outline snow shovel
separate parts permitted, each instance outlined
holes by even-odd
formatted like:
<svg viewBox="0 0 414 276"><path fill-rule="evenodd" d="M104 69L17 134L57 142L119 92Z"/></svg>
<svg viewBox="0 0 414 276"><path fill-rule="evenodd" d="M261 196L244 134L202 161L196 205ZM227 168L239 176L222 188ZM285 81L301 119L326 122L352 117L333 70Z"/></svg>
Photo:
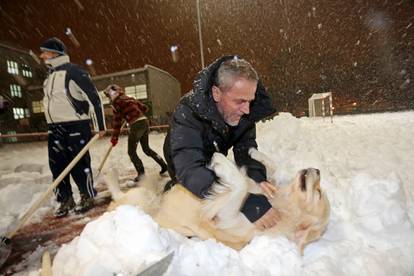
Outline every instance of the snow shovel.
<svg viewBox="0 0 414 276"><path fill-rule="evenodd" d="M111 152L113 148L113 147L114 146L110 145L102 161L101 162L99 168L98 166L98 171L96 177L97 180L99 176L105 163ZM120 129L121 132L123 128L126 124L126 121L124 121Z"/></svg>
<svg viewBox="0 0 414 276"><path fill-rule="evenodd" d="M55 180L37 201L33 203L29 209L19 220L13 230L9 232L4 236L0 236L0 267L4 264L11 252L11 239L18 231L28 220L33 214L44 202L63 179L71 170L82 157L89 149L95 141L99 138L99 134L96 134L84 147L78 154L69 164L65 169Z"/></svg>
<svg viewBox="0 0 414 276"><path fill-rule="evenodd" d="M174 251L170 253L169 254L150 266L143 271L142 271L136 276L156 276L163 275L167 270L174 256Z"/></svg>
<svg viewBox="0 0 414 276"><path fill-rule="evenodd" d="M114 146L110 145L102 161L101 162L99 168L98 166L98 171L96 177L96 179L98 179L104 165L107 159L113 148L113 147Z"/></svg>
<svg viewBox="0 0 414 276"><path fill-rule="evenodd" d="M52 276L52 269L51 258L49 253L47 250L43 253L42 257L42 261L41 276Z"/></svg>

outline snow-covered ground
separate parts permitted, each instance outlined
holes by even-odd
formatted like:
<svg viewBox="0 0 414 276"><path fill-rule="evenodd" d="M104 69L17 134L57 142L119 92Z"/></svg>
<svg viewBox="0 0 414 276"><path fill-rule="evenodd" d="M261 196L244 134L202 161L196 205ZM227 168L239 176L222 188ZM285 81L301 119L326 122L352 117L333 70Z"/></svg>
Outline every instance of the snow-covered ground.
<svg viewBox="0 0 414 276"><path fill-rule="evenodd" d="M175 252L171 265L165 275L349 275L414 275L414 112L406 112L347 116L335 116L332 123L327 119L295 118L289 114L282 113L271 121L259 124L257 137L260 150L270 155L278 167L276 178L282 184L290 181L298 170L307 167L320 168L322 188L327 192L331 205L330 223L322 239L306 247L304 257L300 256L294 244L284 238L257 237L239 253L212 240L187 239L172 231L160 228L151 218L136 207L123 206L88 223L80 236L59 248L53 262L53 275L135 275L145 267L171 252ZM0 148L0 232L4 231L51 183L51 177L48 169L46 144L41 142L21 145L6 145ZM106 167L116 167L124 175L134 170L126 153L126 137L122 137L119 144L114 150ZM109 144L108 139L98 141L91 151L93 166L97 167ZM26 258L32 265L21 275L38 275L40 262L38 251ZM163 134L152 133L150 143L158 153L162 153ZM139 149L148 173L155 175L159 169L155 162L143 155ZM37 220L56 203L51 199L33 218Z"/></svg>

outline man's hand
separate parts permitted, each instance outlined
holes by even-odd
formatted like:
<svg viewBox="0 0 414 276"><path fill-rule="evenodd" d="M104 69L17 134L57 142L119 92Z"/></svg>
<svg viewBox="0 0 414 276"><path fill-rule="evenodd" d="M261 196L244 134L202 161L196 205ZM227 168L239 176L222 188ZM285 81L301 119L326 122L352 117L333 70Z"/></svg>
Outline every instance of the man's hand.
<svg viewBox="0 0 414 276"><path fill-rule="evenodd" d="M269 199L274 197L274 195L277 191L277 187L270 183L266 181L262 181L264 182L259 183L259 185L262 190L264 195Z"/></svg>
<svg viewBox="0 0 414 276"><path fill-rule="evenodd" d="M275 209L274 208L270 208L261 218L254 222L254 224L259 230L263 231L274 226L280 221L281 217L280 213Z"/></svg>
<svg viewBox="0 0 414 276"><path fill-rule="evenodd" d="M100 131L99 131L98 135L99 133L99 138L105 137L104 136L106 132L105 130L102 130Z"/></svg>
<svg viewBox="0 0 414 276"><path fill-rule="evenodd" d="M118 139L116 138L111 138L111 143L114 148L118 142Z"/></svg>

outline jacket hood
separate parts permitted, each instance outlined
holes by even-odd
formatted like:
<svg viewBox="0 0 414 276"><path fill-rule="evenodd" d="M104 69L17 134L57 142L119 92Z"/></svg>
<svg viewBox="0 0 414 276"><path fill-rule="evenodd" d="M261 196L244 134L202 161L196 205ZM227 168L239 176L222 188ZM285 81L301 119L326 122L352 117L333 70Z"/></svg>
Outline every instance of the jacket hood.
<svg viewBox="0 0 414 276"><path fill-rule="evenodd" d="M185 97L188 102L188 106L197 114L202 118L211 121L218 128L226 128L226 124L218 111L212 96L211 89L213 85L218 69L223 62L234 58L236 56L224 56L218 59L200 72L193 83L193 89ZM240 124L244 120L256 122L276 112L276 109L272 107L271 100L260 79L259 80L255 96L255 100L251 103L250 113L242 117Z"/></svg>

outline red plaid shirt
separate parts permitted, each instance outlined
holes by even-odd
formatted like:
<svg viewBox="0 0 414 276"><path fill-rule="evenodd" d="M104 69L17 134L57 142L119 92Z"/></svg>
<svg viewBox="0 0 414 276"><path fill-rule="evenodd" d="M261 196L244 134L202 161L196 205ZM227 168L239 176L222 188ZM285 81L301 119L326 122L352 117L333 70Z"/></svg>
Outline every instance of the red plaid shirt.
<svg viewBox="0 0 414 276"><path fill-rule="evenodd" d="M121 126L124 119L130 124L134 122L139 118L143 116L148 111L148 107L139 101L131 97L126 96L125 94L121 94L112 101L112 106L114 115L112 125L114 131L111 138L118 139L119 134Z"/></svg>

